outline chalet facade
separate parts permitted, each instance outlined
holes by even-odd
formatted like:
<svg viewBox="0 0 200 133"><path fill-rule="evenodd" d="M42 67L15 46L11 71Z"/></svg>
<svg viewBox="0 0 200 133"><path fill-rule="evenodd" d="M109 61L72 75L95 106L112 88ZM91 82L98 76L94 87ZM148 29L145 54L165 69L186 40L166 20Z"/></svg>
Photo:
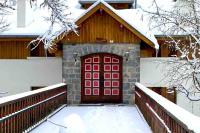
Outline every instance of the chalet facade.
<svg viewBox="0 0 200 133"><path fill-rule="evenodd" d="M26 91L46 86L60 82L65 82L68 86L67 94L69 104L92 103L114 103L135 104L135 83L140 82L173 102L186 108L189 103L182 103L182 99L175 93L167 93L166 85L154 84L149 83L159 82L155 77L161 73L156 73L155 66L152 68L149 62L150 58L155 56L162 57L168 57L173 54L173 50L171 51L165 41L166 37L164 36L156 36L156 38L147 31L137 16L132 15L130 20L130 17L129 13L136 7L135 1L131 0L121 1L123 0L100 0L96 2L96 0L79 0L80 8L84 9L81 15L75 18L79 35L78 36L73 32L70 33L57 43L58 48L57 51L51 52L44 52L43 45L39 45L35 50L29 50L33 47L27 47L28 43L39 35L29 34L4 34L0 35L0 60L1 58L0 66L4 68L2 71L10 72L9 76L4 76L3 80L0 80L1 88L14 88L12 89L7 89L9 95ZM5 65L5 60L9 62L14 60L22 62L19 64L9 63L10 68ZM12 86L9 84L10 78L20 84ZM24 80L26 83L18 81L19 80L18 75L22 76L20 80ZM160 46L159 52L158 48L157 39ZM24 69L24 73L17 70ZM32 68L27 70L26 69L32 66ZM46 58L46 56L51 57L53 58Z"/></svg>
<svg viewBox="0 0 200 133"><path fill-rule="evenodd" d="M131 25L119 15L115 11L115 9L103 1L99 1L90 6L93 8L89 8L84 15L79 18L76 22L78 27L79 37L74 33L70 33L59 43L63 43L63 77L68 85L69 83L68 92L69 96L68 97L69 103L77 104L82 103L124 103L129 104L133 103L134 83L140 81L140 47L141 43L154 50L155 44L147 36L138 31L137 27ZM75 63L74 56L77 56L78 59ZM85 7L85 4L82 5Z"/></svg>

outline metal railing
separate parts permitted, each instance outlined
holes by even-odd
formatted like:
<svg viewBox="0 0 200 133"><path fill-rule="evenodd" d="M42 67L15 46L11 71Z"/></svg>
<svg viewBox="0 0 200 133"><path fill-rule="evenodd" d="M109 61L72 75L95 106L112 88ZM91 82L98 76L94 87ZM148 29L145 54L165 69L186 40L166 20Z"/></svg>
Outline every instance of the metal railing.
<svg viewBox="0 0 200 133"><path fill-rule="evenodd" d="M19 94L2 98L0 98L0 133L20 133L24 132L28 128L32 127L38 123L51 113L57 109L64 104L67 104L67 85L63 83L60 84L51 86L43 88L29 92Z"/></svg>

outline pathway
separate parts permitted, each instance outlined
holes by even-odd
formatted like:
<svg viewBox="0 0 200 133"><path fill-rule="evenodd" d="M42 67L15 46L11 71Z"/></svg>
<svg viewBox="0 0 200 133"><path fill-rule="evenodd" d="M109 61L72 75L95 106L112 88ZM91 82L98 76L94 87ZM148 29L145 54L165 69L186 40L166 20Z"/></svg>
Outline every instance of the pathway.
<svg viewBox="0 0 200 133"><path fill-rule="evenodd" d="M69 106L64 108L53 116L47 121L42 124L32 131L31 133L152 133L148 125L138 112L137 108L134 106L116 106L112 105L114 106Z"/></svg>

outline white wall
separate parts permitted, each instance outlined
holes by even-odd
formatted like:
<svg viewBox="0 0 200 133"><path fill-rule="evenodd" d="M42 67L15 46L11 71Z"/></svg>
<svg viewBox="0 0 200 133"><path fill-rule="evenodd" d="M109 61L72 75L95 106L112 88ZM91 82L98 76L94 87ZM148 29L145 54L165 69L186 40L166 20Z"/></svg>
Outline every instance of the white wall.
<svg viewBox="0 0 200 133"><path fill-rule="evenodd" d="M166 60L166 58L141 58L140 61L140 83L141 83L146 86L151 87L166 87L167 85L167 83L162 80L166 77L164 77L163 72L164 70L163 69L164 65L162 63L158 63L164 60Z"/></svg>
<svg viewBox="0 0 200 133"><path fill-rule="evenodd" d="M29 91L31 86L50 86L48 85L56 84L62 82L62 59L60 58L49 58L43 57L39 58L35 57L37 58L29 58L26 60L7 60L1 59L0 62L0 92L7 92L9 93L5 95L10 95L19 93Z"/></svg>
<svg viewBox="0 0 200 133"><path fill-rule="evenodd" d="M159 62L161 62L165 60L167 60L167 58L141 58L140 61L140 83L146 86L147 87L167 87L167 82L163 80L167 78L165 77L164 76L164 68L168 66L163 66L165 65ZM177 92L177 105L178 105L184 108L194 114L200 116L200 101L198 102L193 102L187 99L186 96L181 93Z"/></svg>

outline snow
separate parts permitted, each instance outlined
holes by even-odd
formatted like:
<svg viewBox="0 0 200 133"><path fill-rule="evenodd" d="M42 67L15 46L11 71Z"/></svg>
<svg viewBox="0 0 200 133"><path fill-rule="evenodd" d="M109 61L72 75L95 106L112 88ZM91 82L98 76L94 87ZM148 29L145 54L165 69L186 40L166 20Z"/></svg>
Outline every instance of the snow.
<svg viewBox="0 0 200 133"><path fill-rule="evenodd" d="M54 85L50 86L40 89L36 90L23 93L18 94L5 97L1 98L0 99L0 104L6 103L7 102L14 101L14 100L22 98L28 96L36 94L42 92L53 89L66 85L65 83L61 83Z"/></svg>
<svg viewBox="0 0 200 133"><path fill-rule="evenodd" d="M156 49L159 49L159 46L157 41L155 37L149 30L147 26L147 23L145 23L139 18L141 18L141 14L139 14L139 12L137 10L133 9L129 9L117 10L115 9L103 0L99 0L92 5L81 15L77 18L76 19L75 21L79 20L81 18L91 10L99 4L102 3L104 5L117 15L125 21L131 26L148 39L154 44Z"/></svg>
<svg viewBox="0 0 200 133"><path fill-rule="evenodd" d="M148 21L144 21L142 20L142 16L140 12L137 11L139 10L131 9L125 9L123 10L117 10L118 15L122 17L120 18L122 18L134 28L137 30L152 42L153 42L153 45L154 43L156 49L159 49L159 45L156 38L155 37L149 30L148 27Z"/></svg>
<svg viewBox="0 0 200 133"><path fill-rule="evenodd" d="M154 44L156 49L160 48L159 47L159 46L156 39L153 34L149 31L148 26L148 21L142 21L141 18L142 14L135 9L116 10L111 6L103 0L99 0L86 10L85 9L81 9L81 5L79 4L78 0L67 0L67 5L69 6L69 10L66 10L72 14L68 16L70 20L76 21L79 19L101 2L103 4L124 20L131 26L143 35L148 39ZM45 20L44 18L48 16L48 14L50 14L48 9L40 8L35 8L34 11L29 11L34 13L33 14L29 16L33 18L32 20L26 27L22 28L17 27L17 17L16 11L13 11L13 14L9 15L8 15L7 19L10 24L9 30L6 31L2 33L0 33L0 35L41 35L43 34L49 29L50 23ZM62 27L58 26L54 26L55 32ZM28 7L27 12L29 12L28 10L32 10L34 9Z"/></svg>
<svg viewBox="0 0 200 133"><path fill-rule="evenodd" d="M106 2L111 3L132 3L135 1L133 0L105 0ZM92 3L96 2L96 0L78 0L82 3Z"/></svg>
<svg viewBox="0 0 200 133"><path fill-rule="evenodd" d="M188 129L192 130L196 133L200 133L200 127L199 125L200 121L200 117L198 117L192 114L184 109L180 107L168 100L152 91L141 84L140 83L136 83L136 86L153 99L170 113L176 118L180 121L187 127L188 127Z"/></svg>
<svg viewBox="0 0 200 133"><path fill-rule="evenodd" d="M50 13L50 10L45 8L39 7L33 7L35 8L28 7L30 8L26 8L26 12L34 12L28 17L31 17L32 18L30 22L24 27L17 27L17 11L15 10L13 10L11 14L6 17L7 22L10 24L10 25L7 31L0 33L0 35L36 35L38 36L44 34L49 28L51 24L49 23L51 22L46 21L46 18L49 17ZM71 13L72 14L68 16L68 19L72 19L73 20L79 16L81 16L79 15L85 11L86 10L81 9L80 10L81 6L78 2L78 0L69 0L67 2L69 6L69 10L66 9L66 13ZM61 27L59 25L55 25L54 30L54 32L59 31ZM43 0L38 0L37 3L38 1L37 5L40 5ZM26 19L30 19L31 18L27 18L28 14L26 17ZM69 11L70 9L70 12Z"/></svg>
<svg viewBox="0 0 200 133"><path fill-rule="evenodd" d="M148 39L154 44L156 49L159 49L159 45L156 38L155 37L149 30L147 26L147 22L146 25L142 20L141 22L140 18L137 13L133 13L135 12L134 10L136 9L125 9L120 11L115 9L103 0L98 0L101 2L105 5L116 14L119 16L135 29L137 30ZM141 14L140 15L141 17Z"/></svg>
<svg viewBox="0 0 200 133"><path fill-rule="evenodd" d="M131 106L116 106L112 105L114 106L71 106L63 108L60 112L57 113L32 131L30 132L33 133L46 133L50 132L57 133L151 133L151 131L149 127L142 117L141 117L136 108L137 107ZM57 126L60 125L62 126Z"/></svg>

